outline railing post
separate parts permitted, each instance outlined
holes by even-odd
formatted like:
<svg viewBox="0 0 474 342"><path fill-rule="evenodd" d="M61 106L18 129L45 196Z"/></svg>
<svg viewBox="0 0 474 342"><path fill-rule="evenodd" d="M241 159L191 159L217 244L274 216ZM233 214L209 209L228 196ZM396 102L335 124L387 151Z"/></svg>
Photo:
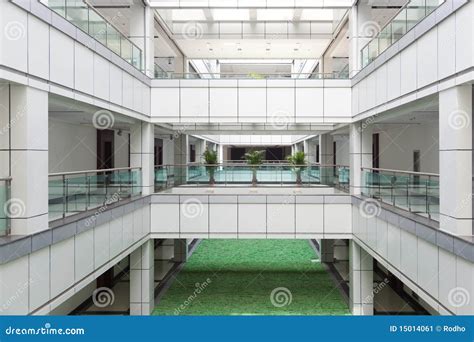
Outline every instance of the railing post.
<svg viewBox="0 0 474 342"><path fill-rule="evenodd" d="M90 177L88 177L88 173L85 173L86 180L87 186L86 203L86 212L89 209L90 205L90 197L91 193L90 182Z"/></svg>
<svg viewBox="0 0 474 342"><path fill-rule="evenodd" d="M425 195L426 204L426 208L427 214L429 219L431 219L430 207L429 198L429 192L428 194L430 181L430 176L428 176L428 180L427 180L425 188L425 192L426 196Z"/></svg>
<svg viewBox="0 0 474 342"><path fill-rule="evenodd" d="M68 199L67 201L68 194L68 190L66 174L62 176L63 182L63 218L65 218L68 211Z"/></svg>

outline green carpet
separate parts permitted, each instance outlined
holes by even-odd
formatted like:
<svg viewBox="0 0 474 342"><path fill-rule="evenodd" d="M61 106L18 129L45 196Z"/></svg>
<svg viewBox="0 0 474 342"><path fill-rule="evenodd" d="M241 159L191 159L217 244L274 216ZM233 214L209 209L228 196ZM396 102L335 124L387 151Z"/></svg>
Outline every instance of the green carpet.
<svg viewBox="0 0 474 342"><path fill-rule="evenodd" d="M315 254L307 240L204 240L197 249L156 307L153 314L158 315L348 315L349 311L338 290L319 262L314 262Z"/></svg>

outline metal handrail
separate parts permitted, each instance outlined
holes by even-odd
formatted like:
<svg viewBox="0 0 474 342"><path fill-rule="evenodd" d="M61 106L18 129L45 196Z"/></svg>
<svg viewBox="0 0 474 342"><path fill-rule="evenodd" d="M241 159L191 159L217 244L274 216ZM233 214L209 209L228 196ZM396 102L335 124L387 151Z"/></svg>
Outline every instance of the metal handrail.
<svg viewBox="0 0 474 342"><path fill-rule="evenodd" d="M60 176L67 175L72 175L81 174L94 173L111 172L115 171L136 170L140 170L143 168L139 167L125 167L121 168L101 169L93 170L75 171L69 172L55 173L51 173L47 176L50 177Z"/></svg>
<svg viewBox="0 0 474 342"><path fill-rule="evenodd" d="M0 178L0 181L11 181L12 179L13 178L9 176L7 177Z"/></svg>
<svg viewBox="0 0 474 342"><path fill-rule="evenodd" d="M257 80L270 78L299 79L348 79L350 75L342 75L339 73L273 73L200 73L185 73L163 72L155 74L155 79L219 79L236 78L255 79ZM315 78L310 77L314 75L319 76Z"/></svg>
<svg viewBox="0 0 474 342"><path fill-rule="evenodd" d="M361 170L367 170L385 172L398 173L409 174L418 176L422 176L439 177L439 174L433 173L418 172L402 170L387 169L381 168L376 168L362 167Z"/></svg>
<svg viewBox="0 0 474 342"><path fill-rule="evenodd" d="M392 24L394 19L404 10L408 8L408 6L411 2L411 0L410 0L397 11L387 22L374 37L367 42L360 50L362 52L369 44L373 42L373 40L378 39L381 32L385 30L388 26ZM402 35L405 35L410 31L420 22L428 16L426 14L418 23L414 25L414 27L409 30L408 30ZM443 0L444 1L437 6L439 7L446 2ZM371 62L367 64L364 68L368 66ZM393 41L390 45L390 46L394 44L394 42ZM426 7L426 1L425 3L425 9Z"/></svg>
<svg viewBox="0 0 474 342"><path fill-rule="evenodd" d="M155 165L155 168L174 167L182 167L203 166L237 166L241 167L258 166L277 166L281 165L286 166L301 166L308 167L312 166L321 167L339 167L350 168L346 165L334 164L327 164L309 163L298 165L293 164L288 162L286 163L270 163L266 164L264 163L255 165L244 163L246 164L237 163L233 164L229 163L205 164L206 163L177 164L173 164Z"/></svg>

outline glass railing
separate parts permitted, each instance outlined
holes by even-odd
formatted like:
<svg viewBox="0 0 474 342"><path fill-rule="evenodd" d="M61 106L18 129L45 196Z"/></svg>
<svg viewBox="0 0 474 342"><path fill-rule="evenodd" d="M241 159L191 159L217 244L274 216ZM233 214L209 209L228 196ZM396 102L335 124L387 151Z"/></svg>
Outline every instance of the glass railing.
<svg viewBox="0 0 474 342"><path fill-rule="evenodd" d="M11 178L0 178L0 236L8 235L10 230L10 216L9 212L11 209L9 208L10 192Z"/></svg>
<svg viewBox="0 0 474 342"><path fill-rule="evenodd" d="M425 216L431 219L439 221L439 175L435 174L410 172L397 170L362 168L362 176L363 180L362 189L362 194L366 196L374 198L391 205L411 212Z"/></svg>
<svg viewBox="0 0 474 342"><path fill-rule="evenodd" d="M83 0L38 0L43 4L64 18L121 57L136 68L141 71L143 70L142 65L142 51L92 7Z"/></svg>
<svg viewBox="0 0 474 342"><path fill-rule="evenodd" d="M220 186L306 186L311 186L322 185L335 187L344 191L348 191L349 187L349 170L348 166L307 164L308 165L295 165L279 163L265 164L254 166L238 163L226 164L207 165L203 164L181 165L164 165L155 167L155 189L158 191L168 188L181 185L194 186L207 186L211 185Z"/></svg>
<svg viewBox="0 0 474 342"><path fill-rule="evenodd" d="M362 69L368 65L390 46L399 40L404 35L419 23L423 19L431 13L442 4L446 0L411 0L404 6L400 10L385 27L383 27L380 31L361 51L361 57Z"/></svg>
<svg viewBox="0 0 474 342"><path fill-rule="evenodd" d="M118 168L116 169L94 170L64 173L49 174L49 217L50 221L62 218L82 212L97 208L105 208L112 203L141 194L142 190L141 183L141 168Z"/></svg>
<svg viewBox="0 0 474 342"><path fill-rule="evenodd" d="M155 71L155 78L158 79L258 79L330 79L349 79L349 71L343 70L339 72L329 73L257 73L179 73L159 71Z"/></svg>

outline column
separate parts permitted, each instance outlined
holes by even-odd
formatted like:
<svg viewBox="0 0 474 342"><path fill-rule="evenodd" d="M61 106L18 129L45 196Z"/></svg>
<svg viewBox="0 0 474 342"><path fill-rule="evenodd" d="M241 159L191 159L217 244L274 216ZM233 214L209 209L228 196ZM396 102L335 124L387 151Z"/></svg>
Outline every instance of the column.
<svg viewBox="0 0 474 342"><path fill-rule="evenodd" d="M328 185L333 185L334 171L333 167L329 167L325 165L333 165L334 163L333 156L334 158L333 143L333 137L329 134L323 134L319 136L320 142L319 141L320 147L319 151L320 153L320 163L322 166L320 170L320 180L321 184Z"/></svg>
<svg viewBox="0 0 474 342"><path fill-rule="evenodd" d="M10 197L5 213L10 217L11 235L26 235L48 229L48 93L31 87L18 85L8 85L0 89L0 164L1 176L8 176L12 177Z"/></svg>
<svg viewBox="0 0 474 342"><path fill-rule="evenodd" d="M187 180L187 166L189 158L188 159L189 142L188 135L184 134L180 134L174 138L174 160L175 168L174 173L175 181L175 185L185 184Z"/></svg>
<svg viewBox="0 0 474 342"><path fill-rule="evenodd" d="M154 308L154 240L150 239L137 249L130 255L130 315L150 315Z"/></svg>
<svg viewBox="0 0 474 342"><path fill-rule="evenodd" d="M333 263L334 261L334 246L335 240L331 239L321 239L320 242L320 250L321 262L329 263Z"/></svg>
<svg viewBox="0 0 474 342"><path fill-rule="evenodd" d="M471 85L464 85L448 89L439 93L439 134L440 192L440 228L456 235L473 235L472 222L473 207L472 194L472 182L473 160L472 156L473 138L472 126L473 100L473 89Z"/></svg>
<svg viewBox="0 0 474 342"><path fill-rule="evenodd" d="M173 260L176 262L186 262L188 258L188 248L187 239L175 239L174 242L174 256Z"/></svg>
<svg viewBox="0 0 474 342"><path fill-rule="evenodd" d="M351 194L360 196L363 185L362 180L362 174L361 167L372 167L372 134L373 128L367 124L358 122L350 125L350 182Z"/></svg>
<svg viewBox="0 0 474 342"><path fill-rule="evenodd" d="M349 69L350 77L353 77L357 72L361 70L361 50L370 40L373 37L377 34L380 28L376 22L371 17L371 9L368 4L359 2L357 5L353 5L349 13L349 43L350 47L349 58Z"/></svg>
<svg viewBox="0 0 474 342"><path fill-rule="evenodd" d="M224 154L223 151L223 145L219 144L217 146L217 150L218 156L217 154L218 159L218 163L223 163Z"/></svg>
<svg viewBox="0 0 474 342"><path fill-rule="evenodd" d="M154 77L154 10L148 6L144 6L141 1L133 1L130 10L131 17L130 24L130 40L142 50L142 57L141 62L142 68L149 77Z"/></svg>
<svg viewBox="0 0 474 342"><path fill-rule="evenodd" d="M141 178L142 194L147 195L154 192L154 124L144 122L140 122L132 126L130 141L130 161L131 167L141 167Z"/></svg>
<svg viewBox="0 0 474 342"><path fill-rule="evenodd" d="M373 315L374 306L373 279L373 258L362 248L354 241L350 239L349 250L349 288L350 286L349 300L350 308L353 315Z"/></svg>

